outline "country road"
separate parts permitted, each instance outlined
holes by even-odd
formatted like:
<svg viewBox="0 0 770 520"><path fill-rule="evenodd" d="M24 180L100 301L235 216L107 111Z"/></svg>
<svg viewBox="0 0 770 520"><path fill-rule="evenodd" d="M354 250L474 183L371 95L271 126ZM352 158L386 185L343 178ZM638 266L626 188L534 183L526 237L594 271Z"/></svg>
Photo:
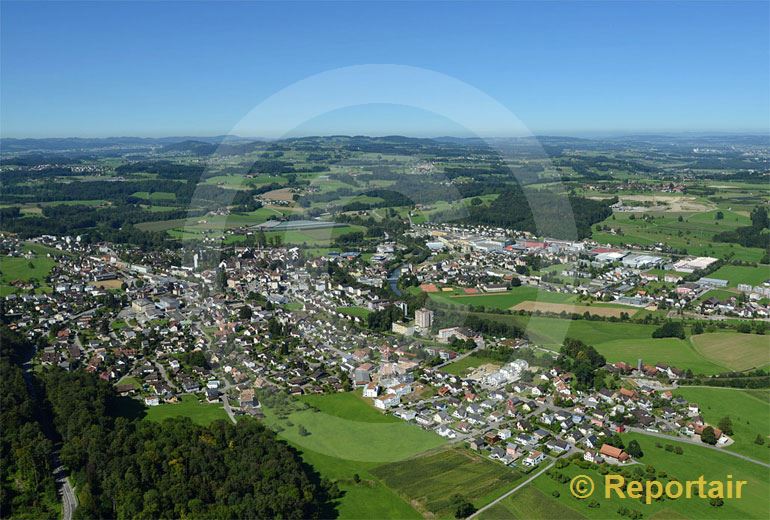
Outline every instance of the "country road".
<svg viewBox="0 0 770 520"><path fill-rule="evenodd" d="M467 518L474 518L478 515L487 510L516 492L527 485L552 467L553 467L556 461L554 459L551 463L535 473L523 482L517 485L512 489L490 503L476 511L473 515L472 515Z"/></svg>
<svg viewBox="0 0 770 520"><path fill-rule="evenodd" d="M675 437L661 433L653 432L633 427L629 427L628 430L629 431L658 438L691 444L710 449L745 460L745 461L760 465L767 468L770 468L770 464L763 462L757 460L744 455L706 444L698 440L689 439L684 437Z"/></svg>

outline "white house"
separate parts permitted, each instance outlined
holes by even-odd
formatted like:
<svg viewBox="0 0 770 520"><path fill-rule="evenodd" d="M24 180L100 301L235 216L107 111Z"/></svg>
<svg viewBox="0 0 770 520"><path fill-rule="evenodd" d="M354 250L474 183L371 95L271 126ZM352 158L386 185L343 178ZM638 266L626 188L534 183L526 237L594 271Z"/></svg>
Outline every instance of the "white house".
<svg viewBox="0 0 770 520"><path fill-rule="evenodd" d="M546 456L541 452L536 450L529 453L522 461L523 465L528 466L535 466L544 460Z"/></svg>
<svg viewBox="0 0 770 520"><path fill-rule="evenodd" d="M374 398L378 396L380 387L377 383L371 382L366 385L363 390L363 397Z"/></svg>
<svg viewBox="0 0 770 520"><path fill-rule="evenodd" d="M396 406L400 404L400 399L398 395L392 394L385 394L385 395L375 398L373 402L376 407L384 410Z"/></svg>

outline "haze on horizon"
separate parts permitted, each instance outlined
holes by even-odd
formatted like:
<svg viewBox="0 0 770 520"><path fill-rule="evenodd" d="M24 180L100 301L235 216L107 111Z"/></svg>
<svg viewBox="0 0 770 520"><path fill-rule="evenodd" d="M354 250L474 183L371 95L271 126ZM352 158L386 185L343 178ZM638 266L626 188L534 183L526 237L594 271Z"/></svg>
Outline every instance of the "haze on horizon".
<svg viewBox="0 0 770 520"><path fill-rule="evenodd" d="M31 3L2 2L0 66L0 136L7 138L141 136L145 137L230 135L244 115L276 92L319 73L359 64L396 64L434 71L468 84L496 100L517 117L531 134L587 137L659 133L768 133L770 129L770 31L767 24L770 6L766 1L723 4L688 2L660 4L602 3L371 4L247 3ZM280 114L247 133L258 138L309 135L509 136L506 128L491 120L479 120L474 132L438 112L451 112L453 101L435 84L437 112L397 106L374 104L332 111L304 122L287 133L271 133L280 126ZM442 24L435 24L436 10L441 9Z"/></svg>

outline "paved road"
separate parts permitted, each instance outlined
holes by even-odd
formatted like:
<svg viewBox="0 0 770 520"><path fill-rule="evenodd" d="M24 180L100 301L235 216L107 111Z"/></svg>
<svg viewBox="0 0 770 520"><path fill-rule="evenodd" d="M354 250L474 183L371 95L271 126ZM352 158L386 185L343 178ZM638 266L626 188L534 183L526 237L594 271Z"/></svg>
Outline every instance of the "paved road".
<svg viewBox="0 0 770 520"><path fill-rule="evenodd" d="M222 400L224 409L228 415L231 421L232 421L234 425L236 422L235 416L229 403L229 399L226 393L222 393Z"/></svg>
<svg viewBox="0 0 770 520"><path fill-rule="evenodd" d="M175 390L177 390L177 389L176 385L172 382L167 373L164 367L157 361L155 361L155 365L158 370L165 381L169 386L171 388Z"/></svg>
<svg viewBox="0 0 770 520"><path fill-rule="evenodd" d="M75 509L78 507L78 501L72 485L68 476L63 476L65 477L56 480L61 484L62 506L62 516L64 520L72 520ZM63 468L60 469L63 473Z"/></svg>
<svg viewBox="0 0 770 520"><path fill-rule="evenodd" d="M468 518L473 518L510 496L520 489L524 487L555 465L555 460L537 472L532 475L526 480L487 505L481 508Z"/></svg>
<svg viewBox="0 0 770 520"><path fill-rule="evenodd" d="M732 456L739 458L752 463L760 465L767 468L770 468L770 464L763 462L757 460L738 453L706 444L698 440L691 439L684 437L674 437L666 434L649 431L633 427L628 427L629 431L663 439L687 443L710 449Z"/></svg>

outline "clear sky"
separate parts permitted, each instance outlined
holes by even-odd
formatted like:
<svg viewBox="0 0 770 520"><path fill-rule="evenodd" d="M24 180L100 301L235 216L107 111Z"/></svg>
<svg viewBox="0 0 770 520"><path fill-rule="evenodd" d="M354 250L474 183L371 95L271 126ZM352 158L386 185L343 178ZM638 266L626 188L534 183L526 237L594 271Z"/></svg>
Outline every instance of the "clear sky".
<svg viewBox="0 0 770 520"><path fill-rule="evenodd" d="M672 131L770 131L770 6L769 2L632 2L396 3L350 2L346 3L102 2L1 2L0 7L0 133L3 137L216 135L230 132L244 115L274 93L310 76L341 67L365 64L395 64L430 69L471 85L500 102L535 133L566 134ZM376 106L343 109L303 124L296 132L437 135L463 133L454 121L416 109Z"/></svg>

